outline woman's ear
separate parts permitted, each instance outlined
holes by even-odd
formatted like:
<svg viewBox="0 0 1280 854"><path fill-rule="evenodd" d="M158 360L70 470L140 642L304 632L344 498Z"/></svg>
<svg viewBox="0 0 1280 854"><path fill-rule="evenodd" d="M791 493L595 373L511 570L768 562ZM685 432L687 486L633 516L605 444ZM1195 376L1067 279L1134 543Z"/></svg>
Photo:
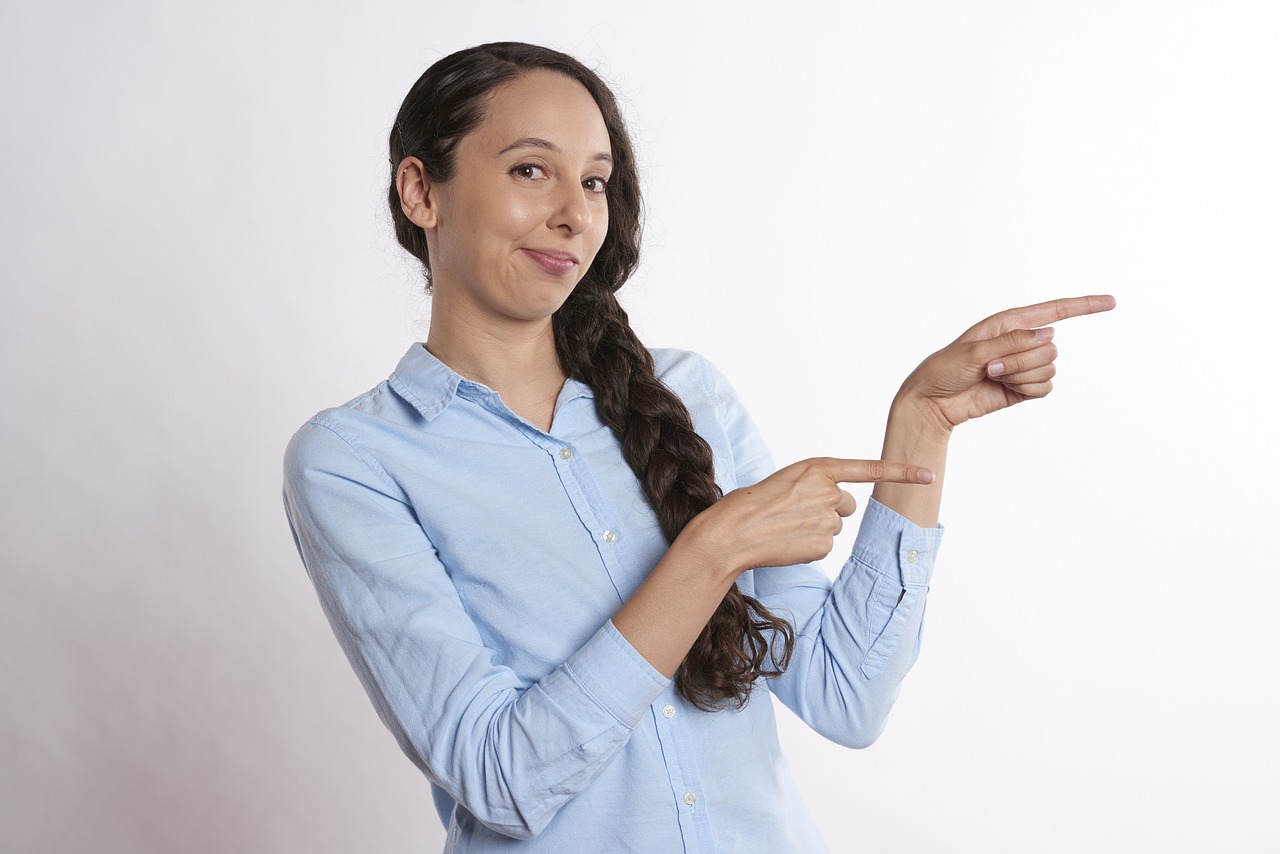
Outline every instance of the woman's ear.
<svg viewBox="0 0 1280 854"><path fill-rule="evenodd" d="M422 163L418 158L410 156L403 159L399 164L396 179L396 183L401 202L402 211L411 222L424 229L434 228L438 222L439 213L434 183L427 175Z"/></svg>

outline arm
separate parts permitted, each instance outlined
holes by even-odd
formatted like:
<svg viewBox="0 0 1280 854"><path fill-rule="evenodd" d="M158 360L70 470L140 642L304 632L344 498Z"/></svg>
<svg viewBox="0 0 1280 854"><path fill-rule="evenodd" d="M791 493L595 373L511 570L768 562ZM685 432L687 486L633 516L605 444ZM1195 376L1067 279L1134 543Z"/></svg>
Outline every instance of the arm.
<svg viewBox="0 0 1280 854"><path fill-rule="evenodd" d="M745 570L819 559L830 551L842 517L853 513L853 498L835 486L838 482L895 480L919 484L921 468L876 461L817 458L793 464L758 482L734 491L692 519L652 572L612 619L619 632L663 675L671 678L728 590Z"/></svg>
<svg viewBox="0 0 1280 854"><path fill-rule="evenodd" d="M810 726L829 739L849 747L866 747L881 733L905 675L916 659L927 591L942 532L940 528L923 528L874 500L866 508L855 546L834 585L820 567L800 562L757 569L743 577L743 586L773 612L788 618L796 631L796 643L791 663L783 675L769 682L770 690ZM708 364L707 371L730 452L723 462L738 483L750 486L773 471L772 459L755 425L726 379ZM934 489L918 481L901 485L907 494ZM810 560L816 560L829 553L831 541Z"/></svg>
<svg viewBox="0 0 1280 854"><path fill-rule="evenodd" d="M623 745L666 683L601 615L602 627L568 660L533 685L523 682L485 645L411 507L375 463L325 425L306 425L290 444L285 463L285 504L298 548L337 637L381 717L407 755L435 783L495 831L525 839L542 830L564 803L591 783Z"/></svg>
<svg viewBox="0 0 1280 854"><path fill-rule="evenodd" d="M950 345L929 357L906 379L891 408L882 452L885 459L909 460L932 470L936 478L925 486L877 482L856 545L829 598L823 599L815 581L806 582L795 567L755 573L757 589L769 606L792 610L800 643L792 667L772 686L782 700L815 728L831 739L860 746L879 733L902 678L915 661L928 584L941 531L937 526L949 437L958 424L1021 402L1045 396L1051 391L1057 354L1050 329L1037 329L1045 323L1112 309L1116 301L1107 295L1057 300L998 313L973 326Z"/></svg>

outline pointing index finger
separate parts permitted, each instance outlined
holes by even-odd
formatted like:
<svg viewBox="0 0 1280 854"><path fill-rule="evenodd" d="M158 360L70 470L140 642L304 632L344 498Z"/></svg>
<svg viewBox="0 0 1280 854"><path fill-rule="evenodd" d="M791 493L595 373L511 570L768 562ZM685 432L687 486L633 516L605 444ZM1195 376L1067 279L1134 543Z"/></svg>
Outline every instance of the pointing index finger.
<svg viewBox="0 0 1280 854"><path fill-rule="evenodd" d="M832 481L838 483L891 482L914 484L928 484L934 481L933 471L923 467L902 463L877 460L860 460L826 457L814 460Z"/></svg>
<svg viewBox="0 0 1280 854"><path fill-rule="evenodd" d="M1008 310L995 315L993 319L998 320L1002 332L1017 328L1033 328L1069 318L1112 310L1116 305L1116 299L1110 295L1090 295L1078 297L1058 299Z"/></svg>

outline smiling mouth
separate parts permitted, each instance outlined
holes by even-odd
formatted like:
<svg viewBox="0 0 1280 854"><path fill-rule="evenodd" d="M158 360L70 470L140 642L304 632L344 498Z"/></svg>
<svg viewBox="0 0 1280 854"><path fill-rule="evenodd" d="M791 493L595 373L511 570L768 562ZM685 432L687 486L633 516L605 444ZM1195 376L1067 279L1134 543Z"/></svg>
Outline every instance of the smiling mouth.
<svg viewBox="0 0 1280 854"><path fill-rule="evenodd" d="M577 268L580 262L578 258L570 253L557 250L535 250L526 248L521 250L530 260L545 271L557 276L567 275Z"/></svg>

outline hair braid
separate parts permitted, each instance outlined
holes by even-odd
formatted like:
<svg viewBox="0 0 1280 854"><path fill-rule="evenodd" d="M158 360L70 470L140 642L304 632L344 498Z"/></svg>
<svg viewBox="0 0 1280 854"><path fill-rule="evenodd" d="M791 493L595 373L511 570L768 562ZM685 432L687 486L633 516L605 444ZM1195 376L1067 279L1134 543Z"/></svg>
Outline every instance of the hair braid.
<svg viewBox="0 0 1280 854"><path fill-rule="evenodd" d="M692 518L722 497L715 480L712 450L706 441L695 431L687 407L655 376L653 358L631 329L626 314L610 290L583 282L555 316L556 344L566 371L593 387L598 413L620 441L624 458L637 476L669 542L675 539ZM676 676L677 690L694 705L709 711L725 701L744 705L757 678L779 676L789 662L794 645L793 627L733 585L686 656Z"/></svg>

